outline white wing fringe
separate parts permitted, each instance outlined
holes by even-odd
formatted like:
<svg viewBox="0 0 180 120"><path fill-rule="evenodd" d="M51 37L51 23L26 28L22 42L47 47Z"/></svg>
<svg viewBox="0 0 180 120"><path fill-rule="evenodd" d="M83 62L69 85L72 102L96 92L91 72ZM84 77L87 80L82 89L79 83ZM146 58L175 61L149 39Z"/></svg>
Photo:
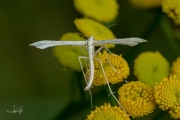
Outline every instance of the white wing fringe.
<svg viewBox="0 0 180 120"><path fill-rule="evenodd" d="M97 40L93 43L96 45L111 44L118 44L123 45L134 46L138 44L144 42L148 42L146 40L139 38L121 38L123 39L119 39L107 40L98 40L100 41Z"/></svg>
<svg viewBox="0 0 180 120"><path fill-rule="evenodd" d="M127 38L127 42L125 39L124 44L131 46L134 46L138 44L144 42L148 42L146 40L139 38Z"/></svg>
<svg viewBox="0 0 180 120"><path fill-rule="evenodd" d="M58 41L52 41L45 40L41 41L35 42L29 45L30 46L35 46L36 48L43 49L50 47L53 47L58 45Z"/></svg>
<svg viewBox="0 0 180 120"><path fill-rule="evenodd" d="M36 48L43 49L50 47L53 47L61 45L64 46L70 45L71 46L84 46L86 42L87 41L58 41L46 40L42 40L44 41L39 41L31 44L28 46L35 46Z"/></svg>

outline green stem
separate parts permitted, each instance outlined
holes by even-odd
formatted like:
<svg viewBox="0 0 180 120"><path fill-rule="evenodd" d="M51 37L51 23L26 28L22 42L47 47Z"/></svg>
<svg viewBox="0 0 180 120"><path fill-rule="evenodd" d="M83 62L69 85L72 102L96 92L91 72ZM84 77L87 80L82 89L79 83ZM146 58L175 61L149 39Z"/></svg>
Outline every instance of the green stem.
<svg viewBox="0 0 180 120"><path fill-rule="evenodd" d="M176 41L175 42L174 32L172 28L172 27L169 22L165 16L163 16L162 15L160 24L162 28L162 29L164 32L167 39L169 43L169 44L173 50L176 55L179 56L180 56L180 47Z"/></svg>
<svg viewBox="0 0 180 120"><path fill-rule="evenodd" d="M71 92L72 100L75 98L73 98L75 95L75 90L76 92L75 88L75 84L79 85L78 86L78 88L80 95L81 99L80 97L81 101L85 101L85 97L84 88L82 84L82 81L83 77L81 72L73 72L72 78L71 81L72 79L71 88Z"/></svg>
<svg viewBox="0 0 180 120"><path fill-rule="evenodd" d="M153 31L157 26L159 23L161 19L162 13L161 8L157 8L159 9L156 9L155 13L156 12L154 19L151 23L150 25L149 23L149 25L145 31L141 36L141 38L146 39L150 36ZM141 45L142 45L144 44L140 44L138 45L133 47L130 53L128 53L125 57L125 58L127 61L131 60L131 59L133 55Z"/></svg>

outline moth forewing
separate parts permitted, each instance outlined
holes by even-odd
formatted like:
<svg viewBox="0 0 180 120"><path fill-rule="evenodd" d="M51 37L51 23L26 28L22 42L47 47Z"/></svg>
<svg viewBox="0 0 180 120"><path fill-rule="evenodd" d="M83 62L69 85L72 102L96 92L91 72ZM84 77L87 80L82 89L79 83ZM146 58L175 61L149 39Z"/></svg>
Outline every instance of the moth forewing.
<svg viewBox="0 0 180 120"><path fill-rule="evenodd" d="M111 44L118 44L123 45L134 46L138 44L144 42L148 42L146 40L139 38L123 38L121 39L106 40L95 40L94 44L98 46L98 45Z"/></svg>
<svg viewBox="0 0 180 120"><path fill-rule="evenodd" d="M84 46L86 42L87 41L59 41L47 40L43 40L41 41L35 42L29 45L30 46L35 46L36 48L43 49L50 47L61 46Z"/></svg>

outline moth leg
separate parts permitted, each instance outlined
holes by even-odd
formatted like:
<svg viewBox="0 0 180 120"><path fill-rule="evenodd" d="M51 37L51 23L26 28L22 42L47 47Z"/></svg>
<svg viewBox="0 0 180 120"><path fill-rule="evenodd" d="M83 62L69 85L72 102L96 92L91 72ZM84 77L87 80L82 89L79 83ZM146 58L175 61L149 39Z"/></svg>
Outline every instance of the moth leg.
<svg viewBox="0 0 180 120"><path fill-rule="evenodd" d="M110 65L113 69L113 70L119 74L121 74L121 73L117 71L115 67L112 65L110 60L107 54L108 61ZM114 54L105 46L104 45L105 50L111 54ZM125 80L124 79L125 83L129 83L127 82L129 81Z"/></svg>
<svg viewBox="0 0 180 120"><path fill-rule="evenodd" d="M103 75L105 79L109 89L110 93L113 96L117 103L117 102L121 109L124 111L125 111L124 109L116 97L115 97L114 93L112 92L110 85L109 85L109 82L108 80L105 73L104 68L103 68L102 61L99 58L94 58L95 60L98 60L100 64L103 73ZM125 112L126 113L126 112ZM127 114L126 115L127 115Z"/></svg>
<svg viewBox="0 0 180 120"><path fill-rule="evenodd" d="M89 59L89 57L81 56L79 56L79 61L82 72L85 80L86 84L88 84L87 77L85 74L82 64L81 58L82 59L84 59L86 64L86 70L87 68L87 59ZM91 103L91 107L93 108L92 95L91 91L92 90L88 89L90 95Z"/></svg>

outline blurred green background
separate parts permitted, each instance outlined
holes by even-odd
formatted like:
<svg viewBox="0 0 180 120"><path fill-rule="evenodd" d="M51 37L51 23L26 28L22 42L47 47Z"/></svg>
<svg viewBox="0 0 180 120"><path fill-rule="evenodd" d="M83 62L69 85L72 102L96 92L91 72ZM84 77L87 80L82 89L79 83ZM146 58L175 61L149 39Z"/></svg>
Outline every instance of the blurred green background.
<svg viewBox="0 0 180 120"><path fill-rule="evenodd" d="M76 11L71 0L39 0L35 1L29 0L5 0L0 2L0 76L0 120L45 120L58 119L59 114L60 114L72 99L79 100L78 87L76 81L72 81L74 77L74 72L68 69L64 70L53 57L52 54L51 48L43 50L36 49L35 47L29 47L30 43L45 39L58 40L61 36L67 32L78 32L73 23L74 19L84 17ZM117 18L114 22L116 25L110 28L118 38L129 37L141 37L147 39L149 43L145 43L137 48L132 48L125 46L118 46L112 50L114 53L121 54L126 58L130 66L131 72L132 73L133 60L137 57L138 54L144 51L159 51L170 63L175 60L179 54L173 51L167 39L166 33L162 30L160 17L159 10L139 10L132 7L127 1L119 0L120 12ZM72 114L73 112L65 113L69 120L85 119L87 114L89 114L92 109L89 101L86 109L76 114ZM7 113L6 110L13 110L13 104L18 107L23 106L23 113L21 114ZM96 106L104 104L105 101L101 102L97 101L92 104ZM77 112L75 107L72 106L72 111ZM72 94L72 91L77 91L77 94ZM129 79L135 79L133 75ZM76 87L72 89L73 83ZM84 92L88 96L88 92Z"/></svg>

